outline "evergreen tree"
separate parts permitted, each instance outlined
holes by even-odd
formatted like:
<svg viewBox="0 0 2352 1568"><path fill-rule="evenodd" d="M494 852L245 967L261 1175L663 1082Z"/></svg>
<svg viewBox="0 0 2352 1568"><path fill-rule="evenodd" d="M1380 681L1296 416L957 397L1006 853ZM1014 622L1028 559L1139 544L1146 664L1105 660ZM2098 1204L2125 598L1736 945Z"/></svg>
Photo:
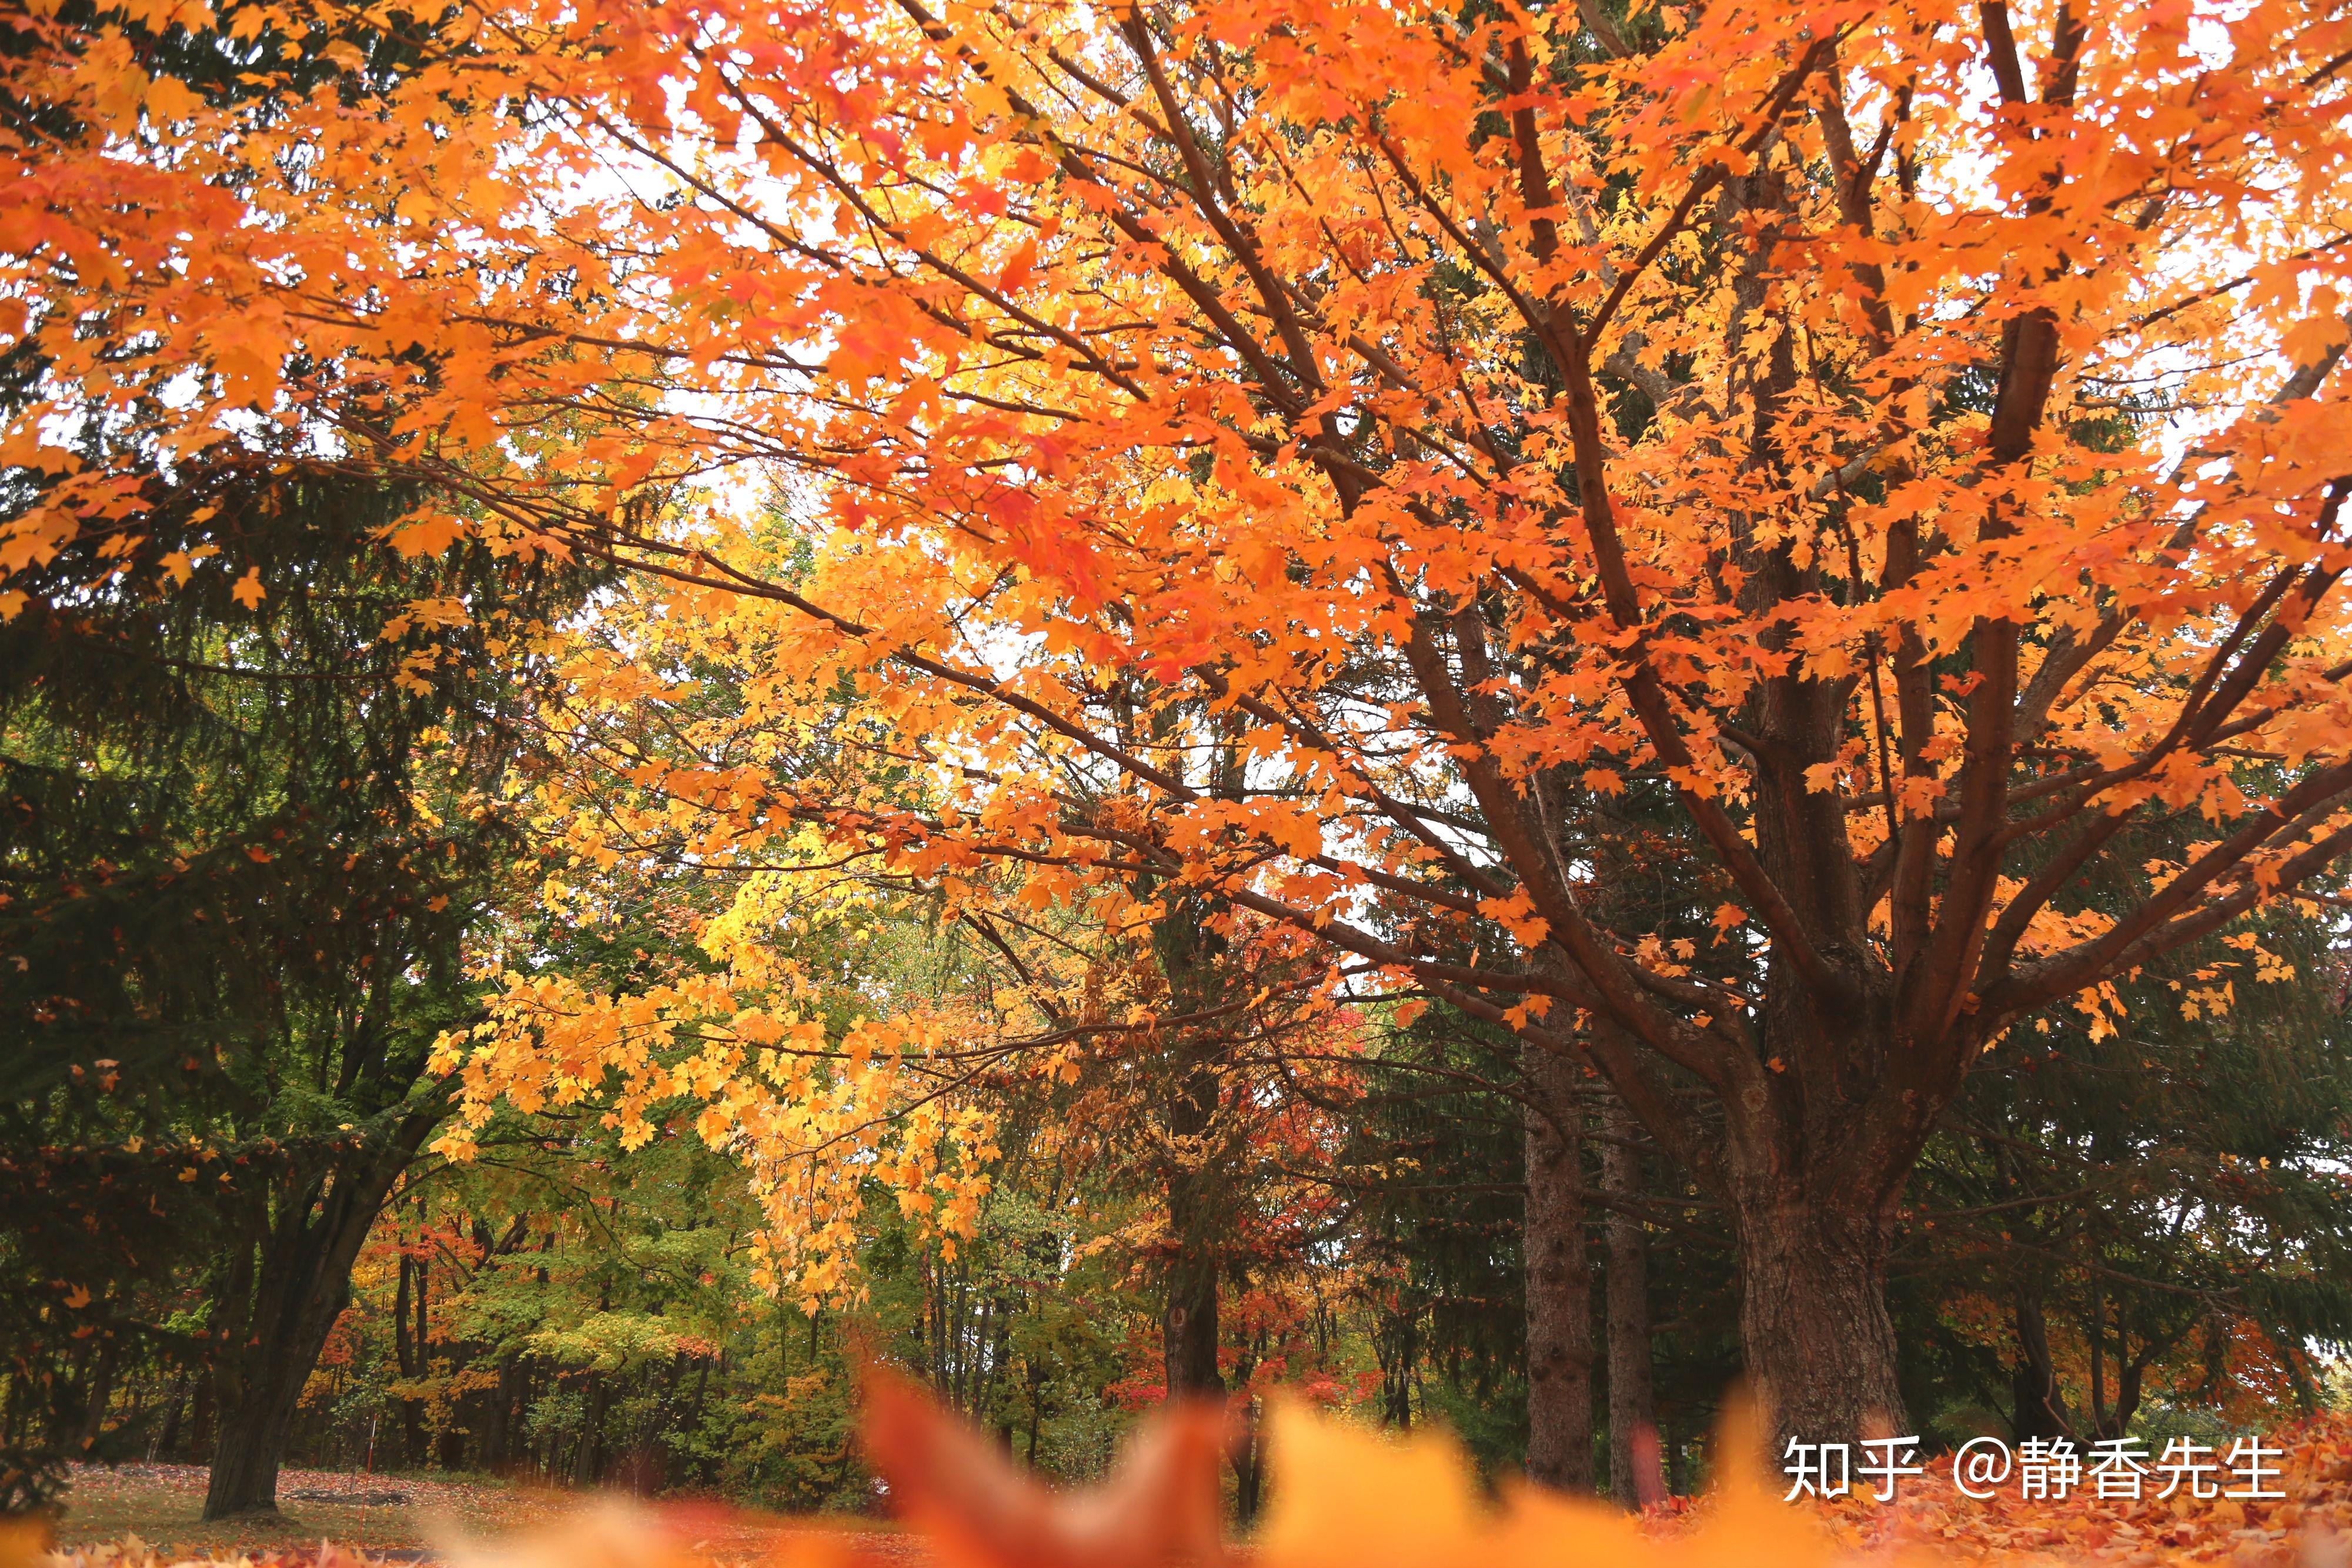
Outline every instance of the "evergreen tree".
<svg viewBox="0 0 2352 1568"><path fill-rule="evenodd" d="M1921 1350L1907 1367L1921 1413L1946 1411L1949 1438L1996 1413L2020 1436L2115 1437L2135 1429L2158 1402L2244 1408L2276 1393L2311 1408L2317 1374L2307 1347L2352 1339L2352 1218L2343 1173L2352 1162L2352 1039L2345 1015L2343 960L2322 921L2283 907L2227 962L2158 965L2119 991L2110 1013L2059 1013L2015 1031L1949 1116L1914 1186L1915 1218L1904 1249L1906 1318Z"/></svg>
<svg viewBox="0 0 2352 1568"><path fill-rule="evenodd" d="M33 1447L97 1448L108 1381L126 1356L170 1357L192 1375L198 1427L215 1432L208 1517L273 1507L277 1469L297 1400L347 1293L350 1264L385 1197L446 1111L446 1090L425 1076L429 1046L468 1006L459 946L517 853L518 826L499 798L529 719L532 639L581 601L593 578L576 566L471 549L420 562L387 548L383 536L412 498L339 476L331 465L279 458L154 478L131 549L95 524L63 552L18 574L41 589L0 631L0 1013L11 1089L0 1113L2 1205L19 1217L0 1256L12 1279L10 1424ZM194 1334L164 1326L192 1307L154 1284L194 1281Z"/></svg>

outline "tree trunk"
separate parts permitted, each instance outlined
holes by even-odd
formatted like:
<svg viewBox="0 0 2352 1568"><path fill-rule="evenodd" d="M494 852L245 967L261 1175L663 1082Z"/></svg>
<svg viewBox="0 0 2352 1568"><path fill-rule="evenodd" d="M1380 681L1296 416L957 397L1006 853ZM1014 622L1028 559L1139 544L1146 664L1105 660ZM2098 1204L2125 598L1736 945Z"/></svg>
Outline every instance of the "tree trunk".
<svg viewBox="0 0 2352 1568"><path fill-rule="evenodd" d="M348 1270L329 1285L322 1248L310 1247L289 1262L288 1276L273 1287L266 1269L256 1335L233 1350L220 1375L218 1432L203 1515L205 1521L275 1511L278 1475L302 1391L332 1323L348 1299Z"/></svg>
<svg viewBox="0 0 2352 1568"><path fill-rule="evenodd" d="M1264 1503L1264 1469L1262 1448L1257 1440L1259 1430L1255 1399L1246 1401L1252 1406L1232 1454L1235 1478L1235 1512L1239 1523L1245 1528L1256 1521Z"/></svg>
<svg viewBox="0 0 2352 1568"><path fill-rule="evenodd" d="M2106 1427L2098 1435L2108 1437L2118 1437L2125 1435L2143 1399L2144 1378L2147 1364L2145 1360L2137 1360L2121 1369L2116 1403L2107 1420Z"/></svg>
<svg viewBox="0 0 2352 1568"><path fill-rule="evenodd" d="M1039 1367L1032 1367L1029 1372L1028 1384L1030 1399L1026 1429L1025 1463L1032 1470L1036 1468L1042 1420L1042 1379Z"/></svg>
<svg viewBox="0 0 2352 1568"><path fill-rule="evenodd" d="M2011 1434L2013 1439L2073 1437L2074 1429L2057 1384L2037 1281L2021 1291L2014 1303L2014 1318L2021 1353L2013 1372Z"/></svg>
<svg viewBox="0 0 2352 1568"><path fill-rule="evenodd" d="M421 1296L423 1285L415 1260L404 1252L401 1256L393 1313L396 1365L404 1380L414 1382L422 1375L421 1332L425 1319L421 1305L415 1315L415 1332L412 1332L412 1295ZM423 1468L425 1452L424 1411L422 1402L410 1396L401 1399L401 1454L403 1465Z"/></svg>
<svg viewBox="0 0 2352 1568"><path fill-rule="evenodd" d="M175 1379L163 1422L150 1452L150 1462L161 1458L166 1460L176 1451L189 1393L189 1380L184 1373Z"/></svg>
<svg viewBox="0 0 2352 1568"><path fill-rule="evenodd" d="M509 1354L500 1361L497 1386L490 1392L480 1463L488 1473L504 1477L511 1464L515 1409L522 1389L525 1375L516 1357Z"/></svg>
<svg viewBox="0 0 2352 1568"><path fill-rule="evenodd" d="M192 1401L189 1446L186 1457L190 1462L207 1462L215 1444L215 1378L201 1372L196 1378Z"/></svg>
<svg viewBox="0 0 2352 1568"><path fill-rule="evenodd" d="M278 1476L305 1386L336 1320L349 1302L351 1268L399 1172L405 1169L438 1117L419 1113L404 1121L386 1145L352 1155L324 1171L289 1173L273 1197L273 1213L262 1241L249 1303L234 1315L243 1329L225 1344L215 1377L220 1425L203 1515L206 1521L251 1513L275 1513Z"/></svg>
<svg viewBox="0 0 2352 1568"><path fill-rule="evenodd" d="M1641 1198L1642 1177L1637 1124L1622 1101L1612 1096L1607 1103L1601 1164L1602 1190L1615 1201L1605 1219L1610 1481L1611 1497L1623 1506L1640 1507L1663 1496L1654 1406L1651 1333L1647 1294L1645 1232L1642 1219L1621 1206Z"/></svg>
<svg viewBox="0 0 2352 1568"><path fill-rule="evenodd" d="M74 1438L73 1451L79 1458L90 1455L103 1433L120 1357L120 1343L110 1335L100 1347L95 1354L84 1396L83 1410Z"/></svg>
<svg viewBox="0 0 2352 1568"><path fill-rule="evenodd" d="M609 1397L606 1381L601 1372L592 1370L588 1375L588 1389L581 1435L572 1479L575 1487L584 1488L593 1484L600 1474L602 1457L602 1430Z"/></svg>
<svg viewBox="0 0 2352 1568"><path fill-rule="evenodd" d="M1381 1313L1375 1323L1374 1349L1382 1384L1381 1424L1405 1432L1412 1427L1412 1373L1418 1347L1416 1315L1407 1308Z"/></svg>
<svg viewBox="0 0 2352 1568"><path fill-rule="evenodd" d="M1531 1479L1563 1490L1591 1491L1593 1482L1591 1411L1591 1306L1585 1236L1574 1064L1556 1053L1530 1047L1526 1062L1526 1193L1523 1230L1529 1432L1527 1466Z"/></svg>
<svg viewBox="0 0 2352 1568"><path fill-rule="evenodd" d="M1163 1344L1165 1382L1170 1398L1196 1394L1220 1396L1218 1297L1223 1245L1232 1220L1216 1141L1223 1088L1218 1069L1225 1045L1213 1030L1187 1029L1173 1038L1164 1123L1171 1148L1163 1157L1171 1243L1163 1266ZM1180 1015L1202 1011L1223 1000L1224 942L1208 925L1208 912L1197 899L1171 899L1171 914L1154 924L1153 944L1168 988L1168 1007Z"/></svg>
<svg viewBox="0 0 2352 1568"><path fill-rule="evenodd" d="M1188 1253L1171 1260L1163 1320L1163 1348L1167 1390L1171 1398L1193 1394L1218 1395L1224 1391L1218 1366L1219 1324L1216 1273L1213 1262Z"/></svg>
<svg viewBox="0 0 2352 1568"><path fill-rule="evenodd" d="M1741 1276L1741 1334L1748 1374L1769 1416L1771 1452L1777 1458L1790 1440L1849 1443L1872 1434L1903 1435L1906 1418L1896 1372L1896 1347L1885 1292L1889 1229L1885 1217L1843 1197L1807 1191L1794 1183L1734 1181L1731 1185Z"/></svg>

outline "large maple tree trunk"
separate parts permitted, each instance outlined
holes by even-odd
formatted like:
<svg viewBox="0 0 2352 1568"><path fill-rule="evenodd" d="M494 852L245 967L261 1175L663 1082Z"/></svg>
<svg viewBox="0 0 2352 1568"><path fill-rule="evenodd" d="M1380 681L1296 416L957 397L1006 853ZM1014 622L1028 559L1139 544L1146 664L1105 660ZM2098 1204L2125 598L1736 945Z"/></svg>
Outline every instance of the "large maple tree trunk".
<svg viewBox="0 0 2352 1568"><path fill-rule="evenodd" d="M220 1421L215 1458L210 1470L203 1516L208 1521L246 1515L275 1513L278 1479L301 1389L289 1376L273 1375L290 1371L291 1356L272 1365L261 1389L234 1404L225 1404Z"/></svg>
<svg viewBox="0 0 2352 1568"><path fill-rule="evenodd" d="M1757 1055L1719 1101L1725 1118L1709 1185L1732 1218L1738 1260L1743 1363L1762 1406L1774 1462L1790 1442L1848 1443L1909 1431L1898 1376L1898 1350L1885 1289L1899 1194L1932 1126L1957 1091L1968 1055L1904 1036L1901 988L1857 955L1861 944L1840 939L1863 927L1868 900L1852 876L1842 820L1784 767L1765 770L1758 835L1760 861L1805 894L1799 902L1827 977L1817 981L1775 950L1756 1020ZM1835 712L1818 687L1800 687L1766 705L1759 720L1797 755L1814 755L1836 734Z"/></svg>
<svg viewBox="0 0 2352 1568"><path fill-rule="evenodd" d="M1885 1299L1886 1263L1891 1236L1886 1215L1843 1194L1811 1190L1794 1181L1734 1177L1728 1186L1738 1240L1743 1354L1757 1394L1769 1413L1773 1451L1778 1454L1790 1437L1808 1442L1851 1441L1873 1433L1901 1432L1906 1416L1897 1378L1897 1349Z"/></svg>
<svg viewBox="0 0 2352 1568"><path fill-rule="evenodd" d="M1661 1079L1619 1036L1596 1029L1593 1052L1655 1137L1723 1207L1733 1224L1738 1268L1743 1362L1767 1417L1769 1447L1776 1456L1791 1441L1850 1444L1905 1427L1896 1343L1885 1294L1898 1196L1929 1130L1958 1088L1958 1071L1918 1071L1897 1093L1879 1076L1903 1054L1853 1021L1816 1014L1767 1021L1756 1062L1728 1069L1717 1100L1720 1122L1694 1122L1660 1086ZM1801 1053L1794 1040L1821 1041Z"/></svg>
<svg viewBox="0 0 2352 1568"><path fill-rule="evenodd" d="M1528 1419L1528 1472L1532 1480L1559 1489L1589 1492L1593 1485L1591 1309L1573 1067L1557 1054L1537 1049L1530 1051L1525 1074L1530 1099L1526 1111L1526 1190L1523 1232Z"/></svg>

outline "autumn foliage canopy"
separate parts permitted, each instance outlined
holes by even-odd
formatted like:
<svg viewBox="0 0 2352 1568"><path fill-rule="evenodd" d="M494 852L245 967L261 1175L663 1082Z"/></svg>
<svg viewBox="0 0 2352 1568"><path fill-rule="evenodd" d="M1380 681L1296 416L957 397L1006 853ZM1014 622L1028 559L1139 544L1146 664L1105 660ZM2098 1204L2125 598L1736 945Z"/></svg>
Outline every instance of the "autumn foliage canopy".
<svg viewBox="0 0 2352 1568"><path fill-rule="evenodd" d="M2179 1005L2220 1008L2278 971L2259 928L2270 900L2326 900L2352 834L2352 661L2340 589L2352 425L2338 371L2352 296L2352 18L2320 0L1518 5L1258 0L1114 9L1048 0L579 0L397 5L150 0L86 10L42 0L13 24L0 311L26 382L0 459L42 476L38 497L0 528L0 571L89 550L156 592L208 568L142 535L152 478L306 464L415 480L426 499L384 538L415 556L469 539L629 566L633 637L580 653L571 732L593 735L719 666L737 700L688 747L601 753L605 783L720 862L866 856L966 907L1163 906L1174 891L1345 958L1357 985L1450 1007L1591 1063L1736 1220L1748 1357L1789 1424L1825 1437L1901 1405L1880 1281L1902 1180L1970 1064L2062 1007L2105 1019L2119 979L2210 937ZM520 980L493 1027L447 1047L479 1098L574 1094L688 1011L731 1018L685 1078L730 1126L818 1093L786 1063L796 1018L727 997L538 1013ZM1694 852L1676 890L1704 925L1673 937L1607 873L1637 810ZM774 766L792 747L857 726L905 769L892 779ZM986 1128L941 1121L926 1149L985 1148Z"/></svg>

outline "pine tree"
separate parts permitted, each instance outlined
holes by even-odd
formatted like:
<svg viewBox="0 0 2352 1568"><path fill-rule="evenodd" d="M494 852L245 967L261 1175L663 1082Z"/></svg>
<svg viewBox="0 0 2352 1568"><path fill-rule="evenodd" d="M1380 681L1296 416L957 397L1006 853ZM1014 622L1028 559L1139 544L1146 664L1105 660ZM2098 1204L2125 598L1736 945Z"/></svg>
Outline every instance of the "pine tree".
<svg viewBox="0 0 2352 1568"><path fill-rule="evenodd" d="M447 1090L425 1072L429 1047L469 1006L460 945L517 852L519 826L498 799L529 713L532 639L585 592L590 574L557 561L501 557L484 548L420 562L385 548L382 531L414 498L282 457L153 478L129 550L99 527L29 572L44 591L0 633L0 990L12 1095L0 1113L11 1210L28 1217L6 1255L26 1321L9 1398L78 1402L81 1415L46 1422L50 1441L95 1449L104 1407L103 1378L44 1379L37 1364L94 1322L104 1356L169 1355L196 1373L218 1430L207 1516L272 1507L279 1457L305 1379L345 1298L350 1264L386 1195L447 1109ZM171 1270L201 1275L205 1330L196 1343L164 1333L151 1283ZM126 564L174 580L168 594L137 588Z"/></svg>

